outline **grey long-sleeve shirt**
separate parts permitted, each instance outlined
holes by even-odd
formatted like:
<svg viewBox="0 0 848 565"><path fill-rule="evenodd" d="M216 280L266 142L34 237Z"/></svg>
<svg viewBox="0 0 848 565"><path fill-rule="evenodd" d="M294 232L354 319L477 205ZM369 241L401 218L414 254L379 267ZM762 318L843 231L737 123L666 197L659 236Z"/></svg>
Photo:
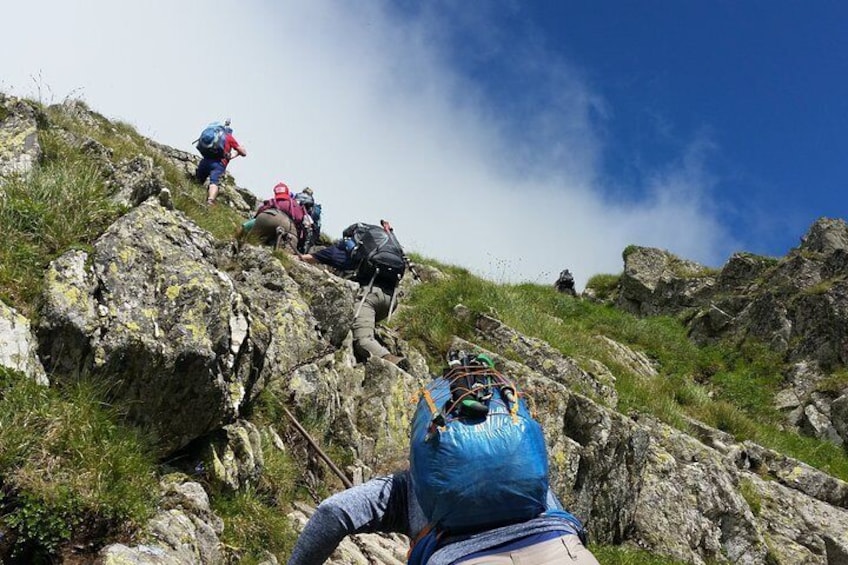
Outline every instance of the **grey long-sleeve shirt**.
<svg viewBox="0 0 848 565"><path fill-rule="evenodd" d="M388 476L381 477L334 495L321 503L306 525L295 546L288 565L322 565L346 535L361 533L401 533L413 539L428 524L414 494L412 482L408 470ZM561 518L550 516L543 516L521 523L477 533L448 543L433 554L426 565L448 565L471 554L529 535L552 531L576 533L572 524ZM548 509L560 509L559 504L553 494L548 492Z"/></svg>

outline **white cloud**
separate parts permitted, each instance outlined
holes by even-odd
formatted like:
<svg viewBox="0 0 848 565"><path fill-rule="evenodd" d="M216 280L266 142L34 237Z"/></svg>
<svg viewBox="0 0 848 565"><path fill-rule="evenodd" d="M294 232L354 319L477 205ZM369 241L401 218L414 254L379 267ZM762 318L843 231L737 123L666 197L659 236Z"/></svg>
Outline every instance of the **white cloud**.
<svg viewBox="0 0 848 565"><path fill-rule="evenodd" d="M324 230L332 234L356 220L391 219L406 248L498 279L552 282L561 268L570 267L581 286L592 273L621 271L621 250L632 243L666 247L688 258L715 263L729 246L704 193L711 186L702 164L685 160L655 175L646 200L621 204L603 199L597 167L603 148L593 119L605 115L604 102L571 67L532 45L499 47L527 69L527 77L547 77L538 87L544 104L520 126L497 110L482 88L459 73L441 43L440 21L431 13L415 20L401 21L380 4L323 1L249 2L55 2L32 0L4 8L6 42L16 53L0 60L0 87L24 94L58 102L69 93L80 95L98 112L134 123L141 133L186 150L205 122L229 116L249 156L230 165L240 185L266 197L279 179L298 189L310 184L325 207Z"/></svg>

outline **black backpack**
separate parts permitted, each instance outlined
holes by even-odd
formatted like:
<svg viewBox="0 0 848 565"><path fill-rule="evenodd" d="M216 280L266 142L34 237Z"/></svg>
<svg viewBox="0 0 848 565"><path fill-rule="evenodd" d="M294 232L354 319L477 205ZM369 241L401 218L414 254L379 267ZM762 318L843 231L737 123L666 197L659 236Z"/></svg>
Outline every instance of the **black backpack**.
<svg viewBox="0 0 848 565"><path fill-rule="evenodd" d="M560 273L559 278L555 281L554 286L556 290L563 293L576 294L575 287L575 283L572 275L567 268Z"/></svg>
<svg viewBox="0 0 848 565"><path fill-rule="evenodd" d="M355 245L350 254L357 271L356 280L362 284L374 282L396 285L404 275L406 267L406 262L403 250L393 232L380 226L361 223L357 223L347 228L342 235L346 237L353 239Z"/></svg>

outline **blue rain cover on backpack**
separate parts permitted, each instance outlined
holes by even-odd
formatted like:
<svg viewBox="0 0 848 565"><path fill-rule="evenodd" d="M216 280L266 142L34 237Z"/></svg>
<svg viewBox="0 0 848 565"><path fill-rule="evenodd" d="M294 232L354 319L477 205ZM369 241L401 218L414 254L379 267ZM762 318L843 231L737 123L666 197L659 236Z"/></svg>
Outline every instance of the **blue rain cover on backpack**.
<svg viewBox="0 0 848 565"><path fill-rule="evenodd" d="M218 122L213 122L206 127L202 132L197 142L196 147L203 157L215 159L219 159L224 157L224 151L227 129L224 125Z"/></svg>
<svg viewBox="0 0 848 565"><path fill-rule="evenodd" d="M457 533L474 531L522 521L533 518L544 512L549 483L546 445L541 427L532 417L523 399L519 398L516 410L513 403L505 401L503 388L493 388L486 417L467 417L447 411L456 403L449 380L458 367L432 381L421 393L412 425L410 445L410 469L417 498L429 522L440 530ZM427 392L432 399L432 404L428 403ZM433 408L438 410L435 422ZM495 370L489 371L503 379Z"/></svg>

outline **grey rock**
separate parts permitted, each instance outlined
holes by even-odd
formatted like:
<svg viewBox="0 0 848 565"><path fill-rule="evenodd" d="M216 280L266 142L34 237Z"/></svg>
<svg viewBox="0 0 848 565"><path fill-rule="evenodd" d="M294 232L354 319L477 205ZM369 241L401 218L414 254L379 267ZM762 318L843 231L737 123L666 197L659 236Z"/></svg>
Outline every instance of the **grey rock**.
<svg viewBox="0 0 848 565"><path fill-rule="evenodd" d="M266 265L243 264L238 288L231 277L215 266L218 254L211 237L182 215L164 209L150 201L121 218L96 243L91 257L81 252L71 252L54 261L46 274L42 317L38 332L43 362L62 380L87 375L113 380L112 391L116 401L126 406L131 420L156 432L162 451L169 452L236 419L242 409L271 379L284 376L285 372L321 347L314 331L315 323L295 286L276 261Z"/></svg>
<svg viewBox="0 0 848 565"><path fill-rule="evenodd" d="M43 366L37 355L37 342L31 331L30 321L15 310L0 301L0 365L16 370L26 375L42 385L48 385L49 381Z"/></svg>
<svg viewBox="0 0 848 565"><path fill-rule="evenodd" d="M716 280L704 266L697 263L679 258L668 252L660 249L630 246L624 257L624 270L619 283L620 293L617 303L619 307L639 315L673 315L704 304L713 295Z"/></svg>
<svg viewBox="0 0 848 565"><path fill-rule="evenodd" d="M234 423L224 426L221 431L215 434L209 445L205 460L208 479L217 490L227 490L235 491L243 489L256 483L261 475L264 467L264 462L262 450L262 437L255 425L248 421L240 420Z"/></svg>
<svg viewBox="0 0 848 565"><path fill-rule="evenodd" d="M155 166L151 158L140 155L120 163L114 170L110 183L114 187L111 199L117 203L129 207L137 206L151 196L160 194L165 187L164 173L161 168Z"/></svg>
<svg viewBox="0 0 848 565"><path fill-rule="evenodd" d="M319 330L329 342L336 346L340 346L351 329L352 323L352 316L355 306L355 298L359 285L355 282L344 279L330 272L328 268L311 265L293 259L291 267L289 272L293 279L298 282L302 296L306 299L314 316L318 319Z"/></svg>
<svg viewBox="0 0 848 565"><path fill-rule="evenodd" d="M633 374L646 379L652 378L658 376L657 363L653 361L642 352L636 351L629 347L623 344L605 336L600 335L595 337L604 345L611 356L615 361L625 367Z"/></svg>
<svg viewBox="0 0 848 565"><path fill-rule="evenodd" d="M744 292L761 277L776 263L775 259L769 258L748 253L735 253L723 266L718 277L717 284L718 289L725 292Z"/></svg>
<svg viewBox="0 0 848 565"><path fill-rule="evenodd" d="M25 174L30 171L40 158L42 151L38 140L37 121L37 110L31 103L14 97L5 96L0 92L0 179L5 176Z"/></svg>
<svg viewBox="0 0 848 565"><path fill-rule="evenodd" d="M831 407L831 421L834 428L844 444L848 444L848 393L842 395L832 402Z"/></svg>
<svg viewBox="0 0 848 565"><path fill-rule="evenodd" d="M831 423L830 419L827 415L822 413L817 407L812 404L808 404L804 409L803 413L804 415L800 423L801 428L809 435L835 443L837 445L842 445L842 439Z"/></svg>
<svg viewBox="0 0 848 565"><path fill-rule="evenodd" d="M545 376L582 392L593 395L609 406L615 407L618 400L613 381L598 380L598 378L609 378L603 373L593 375L580 368L575 360L566 357L542 340L527 337L490 316L482 315L477 318L475 326L479 336L496 347L499 353L495 357L499 359L504 357L517 356L524 360L524 365Z"/></svg>
<svg viewBox="0 0 848 565"><path fill-rule="evenodd" d="M813 225L807 233L802 239L800 249L818 253L829 254L839 250L848 250L848 225L843 219L820 218Z"/></svg>
<svg viewBox="0 0 848 565"><path fill-rule="evenodd" d="M162 499L159 512L148 522L140 536L143 541L137 545L112 544L101 550L95 563L101 565L223 565L225 561L219 537L223 530L223 522L212 512L207 495L200 485L177 477L170 476L164 478L161 485Z"/></svg>

